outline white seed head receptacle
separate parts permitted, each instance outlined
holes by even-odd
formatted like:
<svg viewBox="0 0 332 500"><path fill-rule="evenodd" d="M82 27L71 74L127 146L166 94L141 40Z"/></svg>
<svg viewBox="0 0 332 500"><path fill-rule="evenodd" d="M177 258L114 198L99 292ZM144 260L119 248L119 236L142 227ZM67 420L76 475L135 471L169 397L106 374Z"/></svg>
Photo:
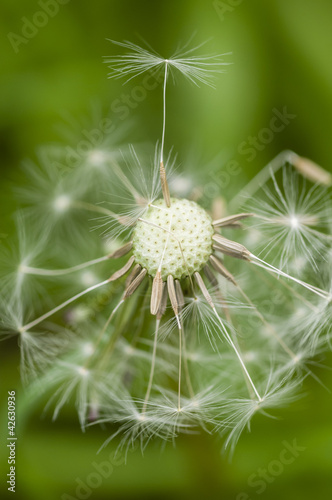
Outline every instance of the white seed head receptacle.
<svg viewBox="0 0 332 500"><path fill-rule="evenodd" d="M144 221L139 221L134 229L133 238L133 252L136 262L146 269L151 276L155 276L159 266L166 243L167 245L163 260L161 272L163 280L166 280L168 275L172 275L174 279L181 279L190 274L200 271L207 262L212 252L212 236L214 232L211 218L207 212L193 201L171 198L171 207L167 208L163 199L157 200L148 210L144 217ZM171 233L167 241L170 229Z"/></svg>

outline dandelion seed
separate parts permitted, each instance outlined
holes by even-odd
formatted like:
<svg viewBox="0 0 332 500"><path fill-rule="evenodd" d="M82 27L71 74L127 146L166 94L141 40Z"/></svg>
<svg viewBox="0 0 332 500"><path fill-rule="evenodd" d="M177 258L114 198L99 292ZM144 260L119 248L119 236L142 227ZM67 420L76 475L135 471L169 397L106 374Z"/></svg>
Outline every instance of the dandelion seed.
<svg viewBox="0 0 332 500"><path fill-rule="evenodd" d="M317 260L323 257L330 243L328 234L326 234L330 221L331 204L325 189L316 184L307 189L306 183L300 180L298 175L283 168L283 188L281 188L272 173L273 191L267 187L263 188L265 200L259 200L248 204L255 213L256 227L260 232L260 239L257 247L260 252L264 254L265 259L269 257L278 262L279 267L289 269L293 266L294 269L298 268L299 261L301 257L317 270ZM274 242L278 242L278 251L276 255L276 246Z"/></svg>
<svg viewBox="0 0 332 500"><path fill-rule="evenodd" d="M193 49L189 49L184 52L179 51L171 57L166 59L161 58L157 53L150 52L130 42L118 42L110 40L113 43L131 51L122 57L117 56L106 58L105 62L108 63L111 70L108 77L113 78L128 77L127 82L147 71L164 68L163 99L163 117L161 141L160 162L160 176L162 191L166 206L170 207L170 197L164 164L164 150L166 119L166 90L168 74L176 70L196 85L200 83L206 84L211 86L211 78L213 74L222 72L221 66L228 64L223 61L221 56L193 56L192 54L199 46Z"/></svg>

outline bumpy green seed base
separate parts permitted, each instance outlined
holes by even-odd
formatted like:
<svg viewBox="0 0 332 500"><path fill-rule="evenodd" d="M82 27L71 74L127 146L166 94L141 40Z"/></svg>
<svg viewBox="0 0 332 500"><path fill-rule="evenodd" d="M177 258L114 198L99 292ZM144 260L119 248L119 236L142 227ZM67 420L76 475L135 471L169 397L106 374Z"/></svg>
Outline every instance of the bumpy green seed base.
<svg viewBox="0 0 332 500"><path fill-rule="evenodd" d="M161 208L150 207L143 218L148 221L169 230L172 215L171 233L180 241L184 257L182 255L178 242L170 234L162 266L162 277L165 281L168 275L172 275L176 279L181 279L195 272L200 271L207 262L212 252L212 236L214 232L211 218L205 210L194 202L189 200L171 198L171 207L167 208L163 199L157 200L154 205ZM169 232L163 230L140 221L135 228L133 235L133 252L136 262L146 269L151 276L155 276L158 269Z"/></svg>

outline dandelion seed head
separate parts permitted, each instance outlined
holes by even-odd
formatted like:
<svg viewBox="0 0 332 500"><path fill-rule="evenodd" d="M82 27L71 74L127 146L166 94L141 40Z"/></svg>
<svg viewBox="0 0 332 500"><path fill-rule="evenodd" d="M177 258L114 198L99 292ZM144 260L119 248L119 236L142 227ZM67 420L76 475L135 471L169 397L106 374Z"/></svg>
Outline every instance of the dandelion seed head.
<svg viewBox="0 0 332 500"><path fill-rule="evenodd" d="M55 160L66 159L68 148L43 153L40 168L32 163L26 167L34 185L23 190L27 214L22 226L18 255L13 264L12 278L2 283L0 325L7 338L16 336L21 352L22 378L39 377L52 392L51 402L56 401L54 419L69 400L76 406L82 429L88 422L117 425L118 429L107 441L121 434L120 448L140 442L142 449L154 438L173 441L180 433L194 433L200 428L208 432L229 433L226 445L233 449L242 431L249 426L254 415L292 402L308 368L312 355L322 354L327 340L331 344L331 214L329 200L318 187L299 186L295 178L285 176L280 187L273 170L262 201L251 196L254 213L229 213L226 201L219 199L212 201L213 222L206 210L195 203L205 193L203 186L194 187L192 176L173 175L175 160L173 153L165 154L168 138L166 131L166 83L180 74L196 85L211 84L212 74L221 72L224 63L220 57L196 55L188 48L166 59L128 42L116 43L128 51L126 55L109 58L110 77L131 79L150 71L164 76L162 141L155 149L153 161L128 143L124 146L121 130L113 132L87 147L72 150L75 165L60 177ZM234 229L245 228L241 221L251 216L257 224L244 233L248 247L254 246L284 264L296 266L299 278L290 276L261 259L229 235ZM65 293L72 286L76 291L47 310L43 309L51 294L39 292L41 308L32 297L32 281L52 279L57 294L56 276L64 281ZM106 241L90 237L86 222L99 221ZM80 136L71 144L78 144L83 134L101 135L98 112L94 128L78 127ZM312 286L307 278L309 263L316 269L323 261L323 270ZM63 312L69 329L50 323L49 317ZM29 228L32 220L43 233L38 240ZM53 258L63 269L49 269ZM101 294L87 295L101 286L105 287ZM118 154L114 148L119 138L123 147ZM2 298L11 282L10 299ZM273 272L274 278L262 274L262 269ZM284 278L294 280L290 286L283 282ZM297 285L307 288L302 296ZM309 292L315 292L315 300L309 299ZM119 306L126 310L118 316ZM100 199L101 192L109 198Z"/></svg>
<svg viewBox="0 0 332 500"><path fill-rule="evenodd" d="M144 217L144 221L139 222L133 232L133 252L136 262L146 269L151 276L155 275L162 259L162 277L165 281L170 274L177 280L201 270L208 260L212 252L212 237L213 233L212 220L205 210L194 202L184 199L178 199L172 198L170 209L166 207L164 200L157 200L149 209Z"/></svg>

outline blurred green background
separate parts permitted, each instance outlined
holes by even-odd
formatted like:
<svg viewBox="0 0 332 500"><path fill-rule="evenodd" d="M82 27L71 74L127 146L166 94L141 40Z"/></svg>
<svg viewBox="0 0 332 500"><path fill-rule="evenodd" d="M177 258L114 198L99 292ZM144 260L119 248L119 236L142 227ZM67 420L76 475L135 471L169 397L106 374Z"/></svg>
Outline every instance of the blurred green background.
<svg viewBox="0 0 332 500"><path fill-rule="evenodd" d="M226 162L234 158L242 167L242 185L283 149L289 148L312 159L331 171L332 145L332 61L332 3L328 0L245 0L205 1L193 0L141 1L71 0L57 3L59 11L29 38L18 39L27 20L36 20L42 7L37 1L2 0L0 21L1 29L0 136L1 157L0 242L13 232L12 212L15 207L10 185L19 181L19 164L25 157L34 158L38 145L58 140L57 126L66 114L77 118L88 114L92 103L97 101L107 108L125 93L130 95L138 81L123 87L120 82L107 80L107 67L102 62L102 56L117 53L106 38L139 42L141 36L166 58L182 42L196 32L194 44L209 39L205 52L232 52L228 59L233 63L217 81L215 89L194 87L183 81L169 88L168 123L166 146L174 145L180 163L192 162L192 169L200 169L199 157L207 161L219 155ZM309 378L305 383L306 397L288 409L278 412L279 420L255 418L251 434L244 432L231 463L220 452L222 443L209 436L199 435L179 438L175 448L168 444L162 452L158 444L151 445L142 456L139 450L129 454L127 465L115 465L111 474L89 490L76 491L77 485L93 481L94 465L106 460L114 450L113 443L97 457L96 452L106 436L102 429L92 428L82 435L73 412L64 413L52 424L49 413L41 420L42 402L33 402L21 392L18 370L18 356L15 342L1 344L1 397L4 409L7 390L17 389L20 416L18 425L17 498L28 499L90 498L143 499L187 498L254 499L330 498L332 487L332 456L331 393ZM155 141L159 138L161 94L159 86L131 108L127 119L133 121L131 141ZM253 161L239 151L239 145L269 125L275 108L280 111L285 107L296 117L267 144L257 150ZM278 468L279 457L286 443L292 444L294 439L302 449L293 462ZM5 441L7 424L1 415L1 496L5 490L4 475L7 471ZM269 470L263 493L247 481L264 468ZM332 376L328 370L317 368L316 373L327 387L331 387ZM327 366L332 366L331 356L324 361Z"/></svg>

